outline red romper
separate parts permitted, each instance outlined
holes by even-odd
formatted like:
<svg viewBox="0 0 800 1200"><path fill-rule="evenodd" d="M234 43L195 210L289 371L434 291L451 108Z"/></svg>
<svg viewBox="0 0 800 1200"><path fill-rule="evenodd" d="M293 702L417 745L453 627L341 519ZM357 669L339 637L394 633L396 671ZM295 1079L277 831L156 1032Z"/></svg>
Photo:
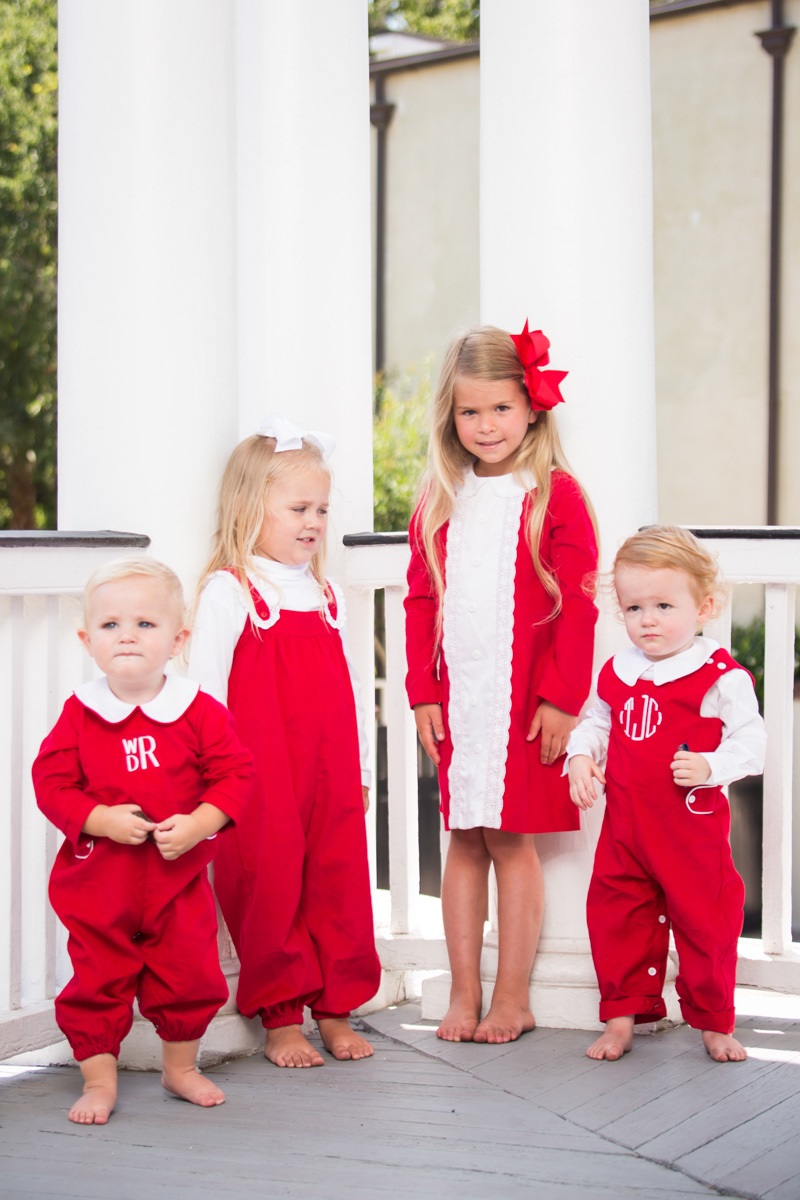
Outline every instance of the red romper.
<svg viewBox="0 0 800 1200"><path fill-rule="evenodd" d="M215 863L215 888L241 963L237 1005L245 1016L259 1015L266 1029L302 1023L304 1006L309 1006L315 1019L344 1016L370 999L379 988L381 968L375 948L355 700L339 631L317 612L281 609L278 621L265 630L248 620L236 645L228 686L228 705L243 743L252 750L256 767L256 797L231 837L225 839ZM259 619L269 620L269 609L256 589L250 589ZM336 603L330 603L330 619L336 620Z"/></svg>
<svg viewBox="0 0 800 1200"><path fill-rule="evenodd" d="M680 965L676 985L684 1018L691 1027L728 1034L735 1028L734 993L738 938L743 924L744 885L733 864L729 841L730 809L721 788L714 786L688 790L675 784L669 766L682 743L697 753L712 752L721 744L722 721L699 715L703 698L718 679L721 670L742 669L726 651L719 648L705 664L691 674L659 686L641 678L631 687L614 673L613 660L606 663L598 679L598 696L610 706L612 721L605 772L607 803L587 899L587 921L601 995L600 1020L633 1014L637 1023L655 1021L667 1015L662 995L672 925Z"/></svg>
<svg viewBox="0 0 800 1200"><path fill-rule="evenodd" d="M32 770L39 809L66 835L51 872L49 891L52 907L69 932L68 949L75 974L55 1001L56 1020L78 1061L102 1053L119 1054L120 1044L131 1028L133 999L164 1041L190 1041L200 1038L229 993L218 961L216 908L206 866L229 833L206 840L175 860L165 861L152 840L135 847L104 838L91 839L80 831L97 804L135 803L155 821L192 811L203 801L214 805L238 822L252 789L252 759L237 740L228 711L191 681L170 674L157 698L142 707L128 705L113 696L104 677L82 686L67 701L58 722L43 743Z"/></svg>
<svg viewBox="0 0 800 1200"><path fill-rule="evenodd" d="M556 575L563 599L558 615L552 619L553 601L536 574L526 534L531 497L525 497L514 542L517 557L513 566L512 642L510 704L503 717L499 813L467 824L451 822L451 766L457 734L452 729L450 675L444 654L436 651L437 600L420 537L420 508L415 512L410 529L411 558L408 573L409 592L406 601L407 691L410 704L442 703L445 738L440 744L439 786L445 829L484 826L520 833L541 833L578 829L580 814L569 798L568 780L562 776L562 763L542 765L540 738L531 743L525 740L537 707L543 700L577 717L590 689L596 609L592 596L598 557L594 530L577 482L563 471L553 473L551 499L541 532L540 553L543 561ZM448 523L438 534L444 567L447 571ZM495 707L491 697L479 695L469 701L490 710ZM486 793L494 786L492 768L487 773ZM467 554L465 561L469 570L479 569Z"/></svg>

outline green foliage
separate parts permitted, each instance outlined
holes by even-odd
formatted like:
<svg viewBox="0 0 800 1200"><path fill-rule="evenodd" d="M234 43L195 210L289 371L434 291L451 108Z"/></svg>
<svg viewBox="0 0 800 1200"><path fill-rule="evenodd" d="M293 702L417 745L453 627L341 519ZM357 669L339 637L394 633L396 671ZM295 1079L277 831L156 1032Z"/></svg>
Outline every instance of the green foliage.
<svg viewBox="0 0 800 1200"><path fill-rule="evenodd" d="M763 713L764 691L764 662L765 622L763 617L757 617L745 625L733 625L731 633L731 652L733 657L753 675L760 709ZM800 679L800 633L795 637L794 660L794 678L796 682Z"/></svg>
<svg viewBox="0 0 800 1200"><path fill-rule="evenodd" d="M473 41L479 38L480 6L478 0L369 0L369 30L371 34L387 30L412 32L455 41Z"/></svg>
<svg viewBox="0 0 800 1200"><path fill-rule="evenodd" d="M406 530L412 513L418 482L424 469L427 450L427 412L430 386L426 380L412 376L402 376L390 385L384 377L377 377L375 392L375 417L373 438L374 472L374 511L375 531L382 532Z"/></svg>
<svg viewBox="0 0 800 1200"><path fill-rule="evenodd" d="M0 527L23 528L55 526L56 283L57 22L55 0L0 0Z"/></svg>

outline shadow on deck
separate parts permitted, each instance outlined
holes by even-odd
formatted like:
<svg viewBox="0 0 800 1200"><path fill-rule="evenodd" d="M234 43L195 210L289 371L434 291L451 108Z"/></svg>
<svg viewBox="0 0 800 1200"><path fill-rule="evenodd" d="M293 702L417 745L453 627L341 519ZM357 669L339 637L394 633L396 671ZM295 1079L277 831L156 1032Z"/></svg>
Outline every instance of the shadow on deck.
<svg viewBox="0 0 800 1200"><path fill-rule="evenodd" d="M301 1200L448 1200L514 1200L536 1196L538 1200L649 1200L720 1195L795 1200L800 1196L800 1020L796 999L739 989L739 1035L751 1054L746 1064L714 1064L702 1051L698 1034L684 1027L638 1038L632 1053L616 1064L594 1063L583 1055L587 1032L542 1029L508 1046L451 1045L436 1040L433 1024L420 1021L418 1005L408 1004L371 1015L363 1024L374 1033L375 1058L356 1064L327 1063L322 1070L277 1071L258 1055L220 1065L210 1073L227 1091L228 1104L205 1112L165 1095L153 1073L123 1072L118 1110L106 1127L86 1128L70 1125L65 1114L79 1083L75 1068L0 1067L0 1192L5 1200L27 1197L174 1200L260 1196Z"/></svg>

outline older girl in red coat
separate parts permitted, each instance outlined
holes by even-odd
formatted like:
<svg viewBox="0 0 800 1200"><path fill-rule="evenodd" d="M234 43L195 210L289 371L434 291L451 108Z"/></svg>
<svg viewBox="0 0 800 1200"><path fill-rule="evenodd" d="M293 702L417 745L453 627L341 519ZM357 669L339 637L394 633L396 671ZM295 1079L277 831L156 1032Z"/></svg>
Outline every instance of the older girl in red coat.
<svg viewBox="0 0 800 1200"><path fill-rule="evenodd" d="M442 887L443 916L452 976L451 1004L437 1035L451 1041L508 1042L535 1025L529 1002L529 984L543 915L544 887L534 834L578 828L559 760L590 686L596 609L593 600L598 548L590 506L562 453L552 408L562 400L558 387L565 373L546 369L549 341L540 331L529 333L527 324L519 336L483 326L455 339L446 355L434 404L428 468L420 504L412 520L407 617L408 691L422 745L439 768L441 807L450 840ZM480 959L490 867L494 864L498 888L499 948L498 971L490 1010L481 1021Z"/></svg>

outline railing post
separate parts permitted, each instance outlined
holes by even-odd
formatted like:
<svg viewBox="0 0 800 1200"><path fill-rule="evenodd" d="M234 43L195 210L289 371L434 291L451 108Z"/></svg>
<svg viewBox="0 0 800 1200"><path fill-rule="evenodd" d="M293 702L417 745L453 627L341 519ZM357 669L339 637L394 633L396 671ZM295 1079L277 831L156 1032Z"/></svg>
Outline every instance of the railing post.
<svg viewBox="0 0 800 1200"><path fill-rule="evenodd" d="M391 929L393 933L416 932L418 924L419 891L418 804L416 729L413 715L406 702L404 682L405 668L404 619L403 601L405 588L387 587L385 591L386 614L387 748L389 791L389 848L391 904Z"/></svg>
<svg viewBox="0 0 800 1200"><path fill-rule="evenodd" d="M765 679L764 714L769 733L764 774L764 792L762 937L765 953L784 954L792 942L791 925L792 900L791 891L793 711L792 698L794 677L795 585L767 584L765 599Z"/></svg>

